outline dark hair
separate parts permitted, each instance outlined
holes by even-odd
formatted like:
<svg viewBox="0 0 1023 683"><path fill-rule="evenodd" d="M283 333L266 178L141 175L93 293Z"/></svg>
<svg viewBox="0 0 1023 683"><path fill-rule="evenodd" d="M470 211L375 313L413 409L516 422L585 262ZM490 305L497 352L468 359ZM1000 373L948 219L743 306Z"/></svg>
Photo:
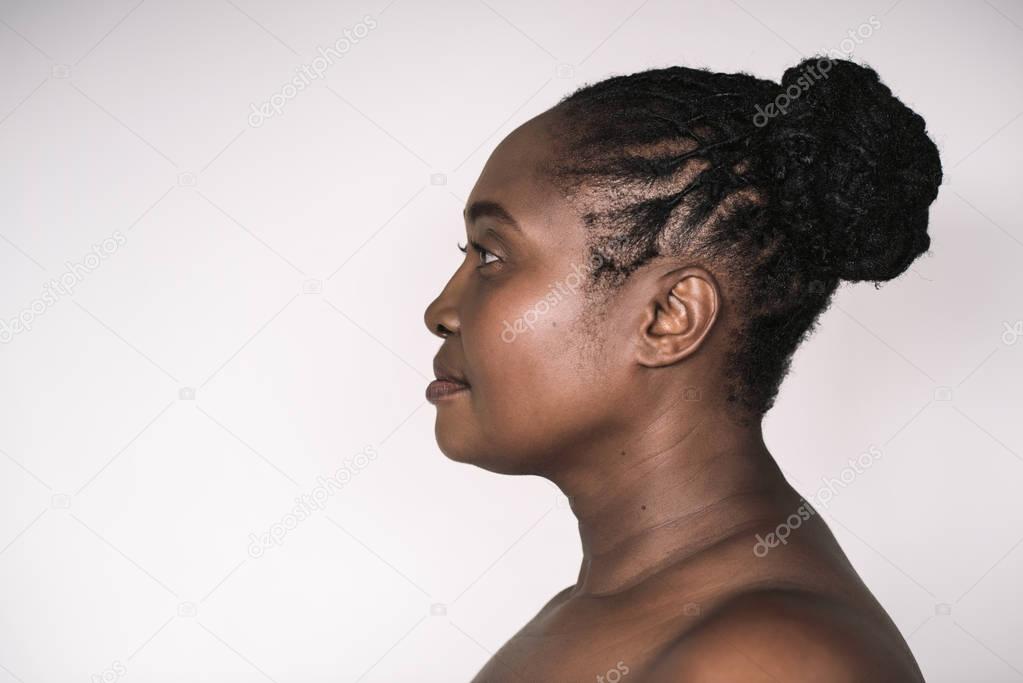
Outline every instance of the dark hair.
<svg viewBox="0 0 1023 683"><path fill-rule="evenodd" d="M725 304L735 306L739 321L730 350L728 399L758 417L771 408L798 344L813 330L841 280L879 282L896 277L929 248L928 209L943 178L938 150L926 133L924 120L895 97L873 69L845 60L814 56L785 71L780 84L744 73L728 74L678 66L613 77L582 87L556 104L554 162L545 170L572 201L580 200L593 263L591 286L604 282L611 289L639 267L657 255L687 254L701 260L711 270L726 274Z"/></svg>

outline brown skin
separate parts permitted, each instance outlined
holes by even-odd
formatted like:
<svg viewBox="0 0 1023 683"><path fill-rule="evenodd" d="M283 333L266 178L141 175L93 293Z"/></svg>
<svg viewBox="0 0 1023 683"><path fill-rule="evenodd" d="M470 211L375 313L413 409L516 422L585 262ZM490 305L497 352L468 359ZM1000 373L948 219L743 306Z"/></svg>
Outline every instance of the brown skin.
<svg viewBox="0 0 1023 683"><path fill-rule="evenodd" d="M583 290L570 275L590 265L580 210L538 172L552 150L552 110L526 123L504 139L489 159L467 202L495 201L508 210L518 229L488 214L466 223L467 236L487 250L481 255L470 245L466 258L424 316L428 329L445 339L437 358L442 372L463 379L470 388L437 401L436 438L447 457L500 473L544 475L565 492L578 521L584 557L577 583L558 594L492 657L475 682L531 681L751 681L923 681L920 671L896 627L860 580L820 517L813 514L793 531L787 543L755 556L756 533L766 537L802 506L802 498L788 485L763 441L759 419L745 424L725 400L724 365L735 314L728 304L728 284L709 263L679 257L659 257L633 273L611 297L588 310ZM521 317L533 322L513 337L508 327ZM561 294L548 306L539 303L554 290Z"/></svg>

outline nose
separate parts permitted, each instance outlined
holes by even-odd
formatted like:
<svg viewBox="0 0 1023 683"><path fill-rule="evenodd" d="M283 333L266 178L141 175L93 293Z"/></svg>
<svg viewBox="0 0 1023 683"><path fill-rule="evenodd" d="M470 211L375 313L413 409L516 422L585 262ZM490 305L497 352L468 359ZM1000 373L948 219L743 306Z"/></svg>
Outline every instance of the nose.
<svg viewBox="0 0 1023 683"><path fill-rule="evenodd" d="M427 308L424 315L424 321L430 332L443 339L458 332L460 328L460 323L457 310L456 281L458 275L457 271L448 282L440 294Z"/></svg>

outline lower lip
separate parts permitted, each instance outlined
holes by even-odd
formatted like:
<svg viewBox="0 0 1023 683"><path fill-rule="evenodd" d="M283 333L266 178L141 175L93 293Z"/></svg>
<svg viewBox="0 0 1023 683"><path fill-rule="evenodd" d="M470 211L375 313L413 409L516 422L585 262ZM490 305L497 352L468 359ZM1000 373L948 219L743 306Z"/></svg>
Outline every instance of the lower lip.
<svg viewBox="0 0 1023 683"><path fill-rule="evenodd" d="M435 404L443 400L462 393L469 390L469 386L464 384L447 380L435 380L428 385L426 391L426 397L428 401Z"/></svg>

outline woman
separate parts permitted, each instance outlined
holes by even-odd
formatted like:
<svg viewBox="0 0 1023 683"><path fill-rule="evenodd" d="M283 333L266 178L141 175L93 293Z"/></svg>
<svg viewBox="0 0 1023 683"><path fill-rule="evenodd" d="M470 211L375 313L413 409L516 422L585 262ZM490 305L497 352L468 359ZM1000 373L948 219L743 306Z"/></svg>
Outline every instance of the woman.
<svg viewBox="0 0 1023 683"><path fill-rule="evenodd" d="M467 256L424 316L428 328L443 339L427 396L437 406L436 438L447 457L497 472L546 476L564 492L578 521L584 555L577 583L554 596L484 667L476 681L830 681L921 681L922 676L901 634L850 565L828 528L781 474L762 438L761 420L772 405L797 345L809 334L841 281L885 281L900 275L929 247L928 211L943 177L939 157L920 117L899 101L870 68L824 57L809 59L786 71L780 84L750 76L674 67L615 77L582 88L511 133L491 155L466 204ZM787 539L779 544L776 535L792 516Z"/></svg>

